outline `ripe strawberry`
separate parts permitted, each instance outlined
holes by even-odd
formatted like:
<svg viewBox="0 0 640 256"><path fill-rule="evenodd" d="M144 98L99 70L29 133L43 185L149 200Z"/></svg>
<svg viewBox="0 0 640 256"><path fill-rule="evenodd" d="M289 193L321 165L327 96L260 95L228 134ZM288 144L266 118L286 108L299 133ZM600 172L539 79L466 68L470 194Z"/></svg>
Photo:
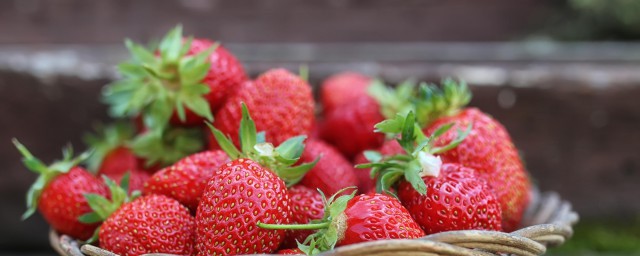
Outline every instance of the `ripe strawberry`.
<svg viewBox="0 0 640 256"><path fill-rule="evenodd" d="M325 214L323 218L307 224L277 225L260 223L259 227L270 229L319 229L316 233L310 236L299 248L307 254L332 250L336 245L340 246L363 242L388 239L409 239L423 237L424 233L412 218L409 213L397 199L386 195L373 193L354 196L355 191L350 195L344 195L334 200L335 195L325 201L329 203L325 208Z"/></svg>
<svg viewBox="0 0 640 256"><path fill-rule="evenodd" d="M323 126L320 132L321 138L334 145L349 159L361 151L379 147L382 143L384 139L384 134L373 133L373 126L378 123L384 120L384 116L381 113L379 104L373 99L369 97L360 97L349 102L343 105L339 108L325 115Z"/></svg>
<svg viewBox="0 0 640 256"><path fill-rule="evenodd" d="M322 219L324 214L324 205L321 194L316 190L301 185L297 185L288 189L288 193L291 201L291 223L296 224L305 224L315 219ZM281 248L297 248L297 242L303 243L308 236L314 233L313 231L305 230L286 230L286 237Z"/></svg>
<svg viewBox="0 0 640 256"><path fill-rule="evenodd" d="M346 103L353 101L360 97L368 97L368 88L373 80L369 77L355 72L344 72L333 75L325 80L321 86L321 99L324 112L328 113L339 108Z"/></svg>
<svg viewBox="0 0 640 256"><path fill-rule="evenodd" d="M401 181L398 186L398 197L411 214L413 218L427 234L431 234L445 231L458 230L494 230L501 231L501 209L499 204L485 180L477 177L472 169L464 167L458 164L443 164L438 177L422 177L427 186L427 195L420 195L408 181Z"/></svg>
<svg viewBox="0 0 640 256"><path fill-rule="evenodd" d="M354 169L350 162L343 157L335 148L319 140L308 140L306 144L305 149L300 159L303 162L312 162L317 158L321 157L313 169L308 172L301 181L303 185L313 189L319 189L327 194L334 194L341 189L352 186L356 186L358 182Z"/></svg>
<svg viewBox="0 0 640 256"><path fill-rule="evenodd" d="M85 143L92 149L92 154L87 160L87 168L95 173L107 175L113 179L111 175L118 176L123 176L127 171L139 170L138 159L133 152L128 146L129 141L134 137L134 127L124 123L116 123L109 126L99 126L96 130L96 134L87 134L84 138Z"/></svg>
<svg viewBox="0 0 640 256"><path fill-rule="evenodd" d="M347 158L352 159L359 153L364 150L377 148L384 142L384 135L373 132L373 126L387 118L392 118L396 113L400 112L404 113L413 109L412 99L416 86L413 81L408 80L398 85L396 89L392 89L386 86L380 81L374 81L369 84L367 88L367 94L360 97L355 97L331 111L325 113L323 126L321 130L321 138L332 144L344 154Z"/></svg>
<svg viewBox="0 0 640 256"><path fill-rule="evenodd" d="M434 87L427 88L429 95L426 108L429 109L428 124L424 131L428 135L432 134L445 123L453 123L455 128L471 126L473 127L468 137L457 147L441 154L443 161L450 162L455 162L474 169L480 177L486 179L501 205L502 211L502 225L505 231L512 231L517 228L530 199L529 194L531 184L527 172L507 131L499 122L488 115L475 108L459 109L466 104L472 96L464 83L459 84L451 80L445 80L442 92ZM450 131L439 136L434 145L441 146L449 143L456 135Z"/></svg>
<svg viewBox="0 0 640 256"><path fill-rule="evenodd" d="M193 250L194 234L194 218L189 213L188 209L175 200L162 195L150 195L138 198L139 191L134 192L130 197L127 193L129 182L129 175L125 175L122 179L120 186L106 176L102 176L111 193L108 199L101 195L89 193L83 195L93 211L79 217L78 220L84 223L90 223L103 222L101 226L96 229L94 235L87 243L92 243L98 239L101 247L119 255L139 255L149 253L162 253L186 255L190 255Z"/></svg>
<svg viewBox="0 0 640 256"><path fill-rule="evenodd" d="M306 255L303 251L298 248L294 248L296 249L282 249L277 251L277 254L284 255Z"/></svg>
<svg viewBox="0 0 640 256"><path fill-rule="evenodd" d="M255 124L249 115L246 105L242 104L242 117L239 130L242 151L238 150L230 139L219 130L211 126L211 130L220 146L232 160L217 169L209 180L197 209L196 218L196 251L198 255L215 255L265 253L272 253L279 247L286 233L281 230L267 230L256 227L256 223L287 224L291 221L291 204L285 184L292 185L301 179L306 172L313 167L313 163L294 166L305 147L302 143L304 136L295 137L285 141L276 148L269 143L264 143L264 136L258 136Z"/></svg>
<svg viewBox="0 0 640 256"><path fill-rule="evenodd" d="M194 213L199 203L200 199L209 179L217 169L229 160L225 152L220 150L208 151L194 154L183 159L171 166L165 168L154 174L147 182L144 186L144 194L159 194L174 198L181 203L186 206Z"/></svg>
<svg viewBox="0 0 640 256"><path fill-rule="evenodd" d="M246 80L246 75L242 66L229 52L222 47L204 39L183 38L181 25L169 32L161 42L156 54L128 40L124 42L133 56L133 60L120 64L118 68L124 79L109 85L105 91L105 101L110 105L112 114L118 117L141 115L146 126L161 129L169 123L192 126L201 125L203 120L212 120L212 112L220 105L222 100L240 84Z"/></svg>
<svg viewBox="0 0 640 256"><path fill-rule="evenodd" d="M356 176L358 179L358 191L366 194L369 190L375 192L375 179L371 177L370 171L369 167L364 169L356 169L355 172ZM396 140L389 140L384 143L378 150L382 156L389 156L403 153L404 149L400 146ZM364 151L356 156L353 163L356 165L367 163L368 161L365 156Z"/></svg>
<svg viewBox="0 0 640 256"><path fill-rule="evenodd" d="M236 133L241 119L241 103L245 103L254 114L254 118L257 130L265 132L266 140L278 144L293 136L310 134L314 120L314 103L310 85L299 77L283 69L272 69L259 76L255 81L244 83L236 94L229 97L226 102L216 114L214 126L219 129L225 134L230 134L233 142L239 146L239 139Z"/></svg>
<svg viewBox="0 0 640 256"><path fill-rule="evenodd" d="M85 224L78 221L78 217L91 211L83 195L85 193L107 194L107 188L101 181L81 167L76 165L88 157L86 153L72 160L72 153L70 149L63 150L64 159L47 166L33 156L24 146L14 139L13 143L23 156L23 161L29 170L39 174L37 181L32 185L27 194L27 205L28 209L22 217L23 220L29 217L35 212L36 207L48 223L57 231L78 239L89 239L98 224Z"/></svg>

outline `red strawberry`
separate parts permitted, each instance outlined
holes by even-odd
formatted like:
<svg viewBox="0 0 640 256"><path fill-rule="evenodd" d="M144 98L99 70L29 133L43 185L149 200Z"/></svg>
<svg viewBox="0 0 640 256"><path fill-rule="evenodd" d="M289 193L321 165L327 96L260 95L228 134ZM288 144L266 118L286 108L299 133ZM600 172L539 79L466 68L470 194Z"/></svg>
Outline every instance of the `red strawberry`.
<svg viewBox="0 0 640 256"><path fill-rule="evenodd" d="M149 253L161 253L185 255L190 255L193 250L195 223L187 208L174 199L161 195L149 195L138 198L130 203L126 203L106 219L100 228L99 235L99 241L101 248L123 256L138 255Z"/></svg>
<svg viewBox="0 0 640 256"><path fill-rule="evenodd" d="M138 170L138 159L133 152L127 145L134 135L134 126L124 123L117 123L107 126L99 126L96 130L96 134L87 134L84 138L85 143L90 146L93 152L87 161L88 169L100 175L106 175L112 177L109 175L121 176L129 171Z"/></svg>
<svg viewBox="0 0 640 256"><path fill-rule="evenodd" d="M371 78L355 72L343 72L331 76L324 81L321 87L321 96L324 112L329 113L345 104L363 96L368 97L368 88L372 81Z"/></svg>
<svg viewBox="0 0 640 256"><path fill-rule="evenodd" d="M355 172L356 176L358 179L358 191L365 193L369 191L375 191L375 180L371 178L369 167L364 169L356 169ZM403 153L404 149L400 146L396 140L389 140L384 143L378 150L382 156L389 156ZM363 153L358 154L354 160L354 164L358 165L361 164L367 163L368 161L365 156L364 151Z"/></svg>
<svg viewBox="0 0 640 256"><path fill-rule="evenodd" d="M506 129L495 119L475 108L459 109L470 100L470 92L464 83L459 84L451 80L446 80L442 91L432 88L428 108L431 114L425 132L428 136L433 133L444 124L453 123L453 128L460 129L466 127L473 126L469 136L457 147L441 154L444 161L449 162L455 162L474 169L480 177L485 178L499 201L502 209L502 226L507 231L514 231L518 226L529 201L529 191L531 187L531 182L515 147ZM435 142L434 146L441 146L449 143L455 136L455 132L449 131L440 136Z"/></svg>
<svg viewBox="0 0 640 256"><path fill-rule="evenodd" d="M263 253L270 253L276 250L284 238L284 231L259 229L256 225L257 222L266 223L285 224L290 223L291 214L289 197L284 182L273 173L252 160L243 158L229 162L216 171L210 180L203 195L196 214L197 232L196 247L198 255L217 255Z"/></svg>
<svg viewBox="0 0 640 256"><path fill-rule="evenodd" d="M13 142L23 156L23 161L28 169L39 174L39 178L28 191L27 198L27 211L21 218L25 219L32 215L37 209L51 226L60 233L68 235L78 239L88 239L93 233L98 224L85 224L78 221L79 216L92 211L83 196L84 193L93 193L107 196L107 187L98 179L77 164L88 156L86 153L72 160L71 150L64 150L64 159L47 166L33 156L24 146L14 139Z"/></svg>
<svg viewBox="0 0 640 256"><path fill-rule="evenodd" d="M269 143L264 142L264 137L256 134L256 126L249 114L246 105L242 104L242 116L239 126L242 151L238 150L230 139L219 130L211 126L211 130L220 146L233 160L225 164L215 171L209 180L197 209L196 218L196 250L198 255L217 255L263 253L272 253L279 247L286 233L281 230L269 230L258 228L256 223L288 224L291 220L291 203L285 185L291 185L300 180L305 173L313 167L313 163L294 166L305 147L302 143L304 136L295 137L287 140L275 148Z"/></svg>
<svg viewBox="0 0 640 256"><path fill-rule="evenodd" d="M347 157L350 159L363 150L380 147L384 139L384 134L373 133L373 126L378 123L384 120L384 116L380 113L380 107L375 99L368 97L360 97L349 102L343 105L339 108L331 112L326 114L321 132L321 138L334 145Z"/></svg>
<svg viewBox="0 0 640 256"><path fill-rule="evenodd" d="M293 249L285 249L279 250L278 249L277 254L284 255L306 255L303 251L297 248Z"/></svg>
<svg viewBox="0 0 640 256"><path fill-rule="evenodd" d="M163 128L169 123L187 125L201 125L203 120L212 120L212 113L226 96L236 89L238 85L246 80L246 75L242 66L232 55L221 46L217 46L207 40L182 37L182 27L178 26L167 34L160 44L157 54L127 40L126 45L133 56L133 60L120 64L118 68L124 79L109 85L105 91L105 100L110 105L112 114L118 117L142 115L146 127Z"/></svg>
<svg viewBox="0 0 640 256"><path fill-rule="evenodd" d="M292 213L291 222L297 224L305 224L315 219L322 219L324 214L324 205L321 194L315 190L301 185L297 185L288 189L288 193L291 201L291 209ZM282 246L284 248L297 248L297 242L303 243L308 236L314 233L313 231L305 230L287 230L286 237Z"/></svg>
<svg viewBox="0 0 640 256"><path fill-rule="evenodd" d="M304 245L299 248L308 254L331 250L335 245L339 246L370 241L389 239L410 239L422 237L424 233L412 218L409 213L397 199L386 195L373 193L354 196L353 194L342 196L336 199L329 199L330 204L324 208L326 212L324 218L305 225L296 224L288 225L280 225L260 224L259 227L270 229L320 229L307 239L315 242L308 241L304 244L315 244L318 248L310 248ZM332 216L330 213L338 213Z"/></svg>
<svg viewBox="0 0 640 256"><path fill-rule="evenodd" d="M194 154L183 159L171 166L165 168L154 174L147 182L144 186L144 194L160 194L174 198L187 207L194 213L199 203L200 199L209 179L217 169L229 160L228 155L223 151L217 150L215 151L208 151Z"/></svg>
<svg viewBox="0 0 640 256"><path fill-rule="evenodd" d="M121 174L117 174L105 175L117 183L120 183L125 175L129 173L129 182L128 193L130 194L135 191L139 191L139 192L143 191L144 186L146 182L150 179L151 175L145 171L133 170L133 171Z"/></svg>
<svg viewBox="0 0 640 256"><path fill-rule="evenodd" d="M308 172L301 181L301 184L313 189L319 189L326 194L334 194L341 189L352 186L356 186L358 182L354 172L355 171L351 163L347 160L335 149L331 146L321 141L315 140L308 140L306 144L305 149L300 159L303 162L311 162L318 158L320 158L315 167Z"/></svg>
<svg viewBox="0 0 640 256"><path fill-rule="evenodd" d="M501 231L501 210L500 205L484 180L476 176L473 169L467 168L457 164L443 164L438 177L422 177L427 186L427 195L420 195L408 181L400 181L398 188L398 197L411 214L413 218L427 234L431 234L445 231L458 230L494 230Z"/></svg>
<svg viewBox="0 0 640 256"><path fill-rule="evenodd" d="M216 114L214 126L221 130L223 134L229 134L235 144L239 145L237 130L241 119L241 103L245 103L250 110L254 113L253 117L258 131L265 131L267 141L278 144L293 136L306 135L311 131L314 120L314 103L310 85L299 77L283 69L273 69L262 74L255 81L244 83L236 94L230 96L222 107Z"/></svg>

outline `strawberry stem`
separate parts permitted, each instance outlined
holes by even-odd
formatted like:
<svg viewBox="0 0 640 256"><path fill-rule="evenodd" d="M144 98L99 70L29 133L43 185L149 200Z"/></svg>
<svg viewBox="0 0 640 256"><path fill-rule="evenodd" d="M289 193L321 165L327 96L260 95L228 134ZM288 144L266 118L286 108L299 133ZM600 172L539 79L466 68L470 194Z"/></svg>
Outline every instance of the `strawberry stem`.
<svg viewBox="0 0 640 256"><path fill-rule="evenodd" d="M281 230L312 230L328 228L330 226L330 222L315 223L307 224L270 224L257 222L257 226L264 229Z"/></svg>

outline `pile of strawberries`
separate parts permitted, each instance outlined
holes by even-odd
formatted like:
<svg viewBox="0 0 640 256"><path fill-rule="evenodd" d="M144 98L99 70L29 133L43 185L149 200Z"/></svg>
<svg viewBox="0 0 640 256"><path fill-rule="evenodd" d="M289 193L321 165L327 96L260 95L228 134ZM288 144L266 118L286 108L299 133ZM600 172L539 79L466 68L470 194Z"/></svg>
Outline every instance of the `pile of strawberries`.
<svg viewBox="0 0 640 256"><path fill-rule="evenodd" d="M120 121L104 127L86 138L90 150L76 157L66 148L62 160L46 165L33 156L22 144L14 140L27 168L40 175L28 192L26 218L38 210L56 231L121 255L138 255L146 253L165 253L183 255L216 255L270 253L314 255L344 245L384 239L410 239L444 231L469 229L511 231L517 228L529 200L530 180L517 151L504 126L478 109L465 107L472 97L465 83L448 79L439 86L409 80L392 87L366 76L350 72L333 75L320 86L321 110L314 102L311 87L304 77L282 69L268 70L254 79L248 78L240 62L222 46L207 40L183 37L181 27L176 27L152 51L130 41L125 42L133 58L117 66L122 78L106 86L103 95L112 115Z"/></svg>

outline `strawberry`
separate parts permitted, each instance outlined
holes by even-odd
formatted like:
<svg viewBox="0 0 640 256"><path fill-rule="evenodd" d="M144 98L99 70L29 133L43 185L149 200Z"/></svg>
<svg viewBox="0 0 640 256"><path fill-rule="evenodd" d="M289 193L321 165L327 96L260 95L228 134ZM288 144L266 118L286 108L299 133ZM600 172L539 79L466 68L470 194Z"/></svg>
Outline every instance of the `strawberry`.
<svg viewBox="0 0 640 256"><path fill-rule="evenodd" d="M331 76L322 83L320 90L322 104L324 112L329 113L347 103L355 100L360 97L368 97L368 88L373 80L371 78L356 72L343 72Z"/></svg>
<svg viewBox="0 0 640 256"><path fill-rule="evenodd" d="M280 255L306 255L303 251L298 248L294 248L296 249L282 249L277 251L276 253Z"/></svg>
<svg viewBox="0 0 640 256"><path fill-rule="evenodd" d="M501 230L501 209L493 193L482 177L475 177L474 171L459 164L443 164L442 160L438 155L454 149L465 140L472 128L468 126L465 132L459 130L448 144L439 146L433 145L441 135L449 132L453 124L445 124L428 137L420 129L413 111L404 116L399 114L393 119L389 119L375 126L378 131L394 135L403 152L392 155L384 155L379 152L368 151L364 154L371 163L358 165L359 168L372 168L371 173L377 180L376 186L378 191L392 193L390 188L398 184L398 197L407 208L418 224L429 234L443 231L473 229ZM390 144L389 148L395 147Z"/></svg>
<svg viewBox="0 0 640 256"><path fill-rule="evenodd" d="M194 214L198 205L203 192L209 179L217 169L229 160L225 152L220 150L208 151L194 154L182 159L173 165L165 168L154 174L147 182L144 186L144 194L161 194L175 199L190 209Z"/></svg>
<svg viewBox="0 0 640 256"><path fill-rule="evenodd" d="M292 166L299 158L304 148L303 142L304 136L295 137L287 140L275 148L269 143L264 142L264 133L259 136L256 132L256 125L251 118L246 105L242 104L242 116L239 127L239 136L242 151L238 150L230 139L219 130L210 125L210 127L219 145L229 156L232 161L225 164L215 171L209 180L197 209L196 216L196 255L217 255L263 253L272 253L279 247L285 236L284 230L267 230L256 227L257 223L286 224L291 223L291 203L285 186L295 184L315 163Z"/></svg>
<svg viewBox="0 0 640 256"><path fill-rule="evenodd" d="M355 172L356 176L358 179L358 190L365 193L369 191L375 191L375 179L371 177L370 171L369 167L364 169L356 169ZM403 153L404 149L400 146L396 140L389 140L384 143L377 151L383 156L389 156ZM364 152L357 155L353 162L356 165L367 163L368 161L365 156Z"/></svg>
<svg viewBox="0 0 640 256"><path fill-rule="evenodd" d="M305 149L300 159L303 162L311 162L315 159L321 157L315 167L308 172L301 181L301 184L313 189L319 189L328 194L333 194L343 188L351 186L356 186L358 182L354 169L351 163L346 159L333 147L319 140L308 140L306 144Z"/></svg>
<svg viewBox="0 0 640 256"><path fill-rule="evenodd" d="M335 195L328 200L324 199L326 203L324 217L307 224L298 224L282 225L261 223L257 226L268 229L294 229L298 230L311 229L319 229L316 233L308 237L304 244L298 247L308 255L333 249L336 245L340 246L370 241L389 239L410 239L422 237L424 233L412 218L409 213L396 198L386 195L373 193L354 196L355 191L350 195L340 196L334 200Z"/></svg>
<svg viewBox="0 0 640 256"><path fill-rule="evenodd" d="M204 120L212 121L213 113L227 95L231 93L243 82L247 79L242 65L223 47L204 39L182 38L182 26L178 26L167 34L160 43L156 54L128 40L124 42L133 56L132 60L119 65L118 69L124 78L107 86L105 92L104 99L110 106L111 113L117 117L133 117L141 114L145 126L162 129L170 122L175 125L202 125Z"/></svg>
<svg viewBox="0 0 640 256"><path fill-rule="evenodd" d="M107 188L101 181L81 167L76 165L88 157L87 153L81 155L76 158L72 159L72 152L70 148L63 151L64 159L47 166L33 156L24 146L14 139L13 142L23 156L23 161L29 170L39 174L37 181L32 185L27 194L27 205L28 209L21 219L29 218L35 211L36 207L48 223L57 231L78 239L89 239L98 224L85 224L78 221L78 217L91 211L91 209L83 196L84 193L94 193L102 195L107 195Z"/></svg>
<svg viewBox="0 0 640 256"><path fill-rule="evenodd" d="M305 224L315 219L322 219L324 212L324 206L321 194L315 190L301 185L297 185L288 189L288 193L291 201L291 209L292 213L291 221L295 224ZM284 248L293 248L297 247L297 242L303 243L309 235L313 234L313 231L303 230L287 230L285 240L282 246Z"/></svg>
<svg viewBox="0 0 640 256"><path fill-rule="evenodd" d="M265 132L266 140L278 144L293 136L310 134L314 120L314 102L310 85L299 77L283 69L272 69L259 76L255 81L244 83L235 94L229 97L226 102L216 114L214 126L225 134L230 134L233 142L239 146L237 130L241 119L241 103L245 103L254 114L255 124L258 130Z"/></svg>
<svg viewBox="0 0 640 256"><path fill-rule="evenodd" d="M130 125L123 123L117 123L105 127L101 126L97 127L97 134L87 134L84 138L85 143L92 149L92 154L87 160L87 168L95 173L102 174L109 176L113 179L110 175L121 176L129 171L138 170L138 159L133 152L127 145L129 141L134 135L134 128Z"/></svg>
<svg viewBox="0 0 640 256"><path fill-rule="evenodd" d="M472 169L456 164L442 164L439 177L430 177L426 176L422 178L427 186L427 195L420 195L408 181L401 181L398 186L398 197L411 214L413 218L427 234L431 234L445 231L458 230L494 230L501 231L501 208L493 193L489 188L485 180L477 177Z"/></svg>
<svg viewBox="0 0 640 256"><path fill-rule="evenodd" d="M124 177L128 174L129 176L129 182L128 193L130 194L136 191L143 191L144 186L146 182L150 179L151 175L146 171L132 170L134 171L118 174L104 175L113 180L117 183L120 183Z"/></svg>
<svg viewBox="0 0 640 256"><path fill-rule="evenodd" d="M340 105L330 112L325 112L324 122L320 132L321 138L332 144L342 152L347 158L352 159L359 153L364 150L377 148L384 142L384 135L376 133L372 129L374 125L382 121L386 118L391 118L398 112L405 112L412 109L411 99L415 87L415 83L409 80L398 85L396 89L392 89L386 86L380 81L375 80L367 86L367 93L359 97L350 98L346 103Z"/></svg>
<svg viewBox="0 0 640 256"><path fill-rule="evenodd" d="M443 160L447 162L456 162L476 170L477 175L485 179L497 197L502 209L502 226L507 231L514 231L518 226L529 201L531 183L517 150L504 126L488 115L475 108L462 108L471 98L470 92L465 83L457 83L452 80L445 80L442 90L432 87L425 88L427 98L425 108L429 114L424 122L428 124L424 130L427 135L434 134L443 124L454 123L453 128L460 128L469 126L473 127L468 137L457 147L440 154ZM450 131L440 135L433 145L438 146L444 145L454 140L455 134Z"/></svg>
<svg viewBox="0 0 640 256"><path fill-rule="evenodd" d="M103 176L111 192L110 200L100 195L94 194L84 194L93 212L80 216L79 220L86 223L104 221L89 242L93 241L97 237L102 248L117 254L125 256L152 253L161 253L185 255L189 255L193 252L194 234L194 218L189 213L188 209L177 201L162 195L149 195L137 198L138 192L130 197L126 193L128 185L128 176L123 177L123 181L120 187L107 177Z"/></svg>

